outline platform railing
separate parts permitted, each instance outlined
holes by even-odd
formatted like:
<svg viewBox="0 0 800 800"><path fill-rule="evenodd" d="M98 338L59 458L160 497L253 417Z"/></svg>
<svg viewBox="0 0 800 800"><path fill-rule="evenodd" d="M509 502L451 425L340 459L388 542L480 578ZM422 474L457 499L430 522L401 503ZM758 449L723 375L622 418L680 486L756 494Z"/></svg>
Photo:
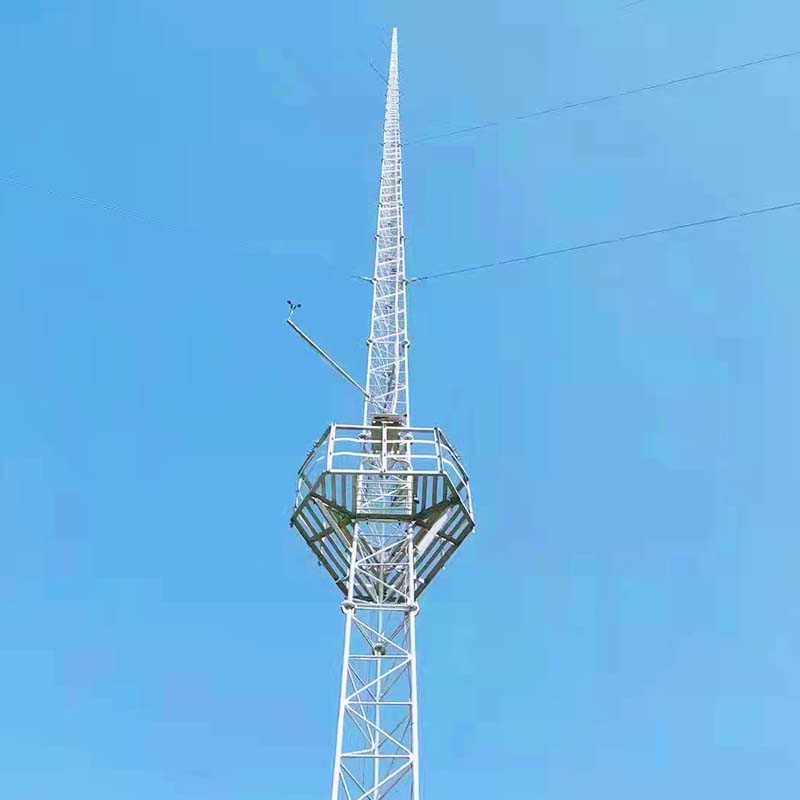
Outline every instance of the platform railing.
<svg viewBox="0 0 800 800"><path fill-rule="evenodd" d="M471 501L468 476L457 453L439 428L405 427L386 425L367 426L334 424L330 426L312 447L300 471L301 482L314 483L321 473L368 475L402 473L409 475L447 475L470 509Z"/></svg>

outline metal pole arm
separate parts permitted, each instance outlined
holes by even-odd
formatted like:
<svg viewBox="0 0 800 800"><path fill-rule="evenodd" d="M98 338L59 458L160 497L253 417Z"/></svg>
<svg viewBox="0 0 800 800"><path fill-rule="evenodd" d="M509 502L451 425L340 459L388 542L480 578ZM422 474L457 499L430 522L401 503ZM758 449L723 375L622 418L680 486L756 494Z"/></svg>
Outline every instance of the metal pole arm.
<svg viewBox="0 0 800 800"><path fill-rule="evenodd" d="M290 317L286 323L307 343L329 364L343 377L352 385L356 388L369 400L369 395L367 391L348 373L328 354L319 346L295 324Z"/></svg>

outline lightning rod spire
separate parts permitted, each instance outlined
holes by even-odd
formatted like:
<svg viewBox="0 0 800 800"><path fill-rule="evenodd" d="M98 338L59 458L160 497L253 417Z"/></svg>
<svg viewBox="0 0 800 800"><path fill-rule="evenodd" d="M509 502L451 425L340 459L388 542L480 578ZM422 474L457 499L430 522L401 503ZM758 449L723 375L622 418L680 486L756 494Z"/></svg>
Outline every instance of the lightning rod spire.
<svg viewBox="0 0 800 800"><path fill-rule="evenodd" d="M405 259L405 241L403 219L402 154L399 101L398 49L397 28L392 31L391 52L385 110L382 165L373 280L373 297L370 336L368 340L367 397L364 407L364 424L373 424L376 418L394 418L398 424L409 425L408 349Z"/></svg>

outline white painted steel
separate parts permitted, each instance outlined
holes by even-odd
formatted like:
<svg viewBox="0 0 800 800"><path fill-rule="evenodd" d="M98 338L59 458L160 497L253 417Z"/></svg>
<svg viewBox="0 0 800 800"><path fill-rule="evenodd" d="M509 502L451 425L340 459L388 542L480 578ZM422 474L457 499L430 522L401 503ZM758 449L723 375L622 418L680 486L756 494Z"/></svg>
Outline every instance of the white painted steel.
<svg viewBox="0 0 800 800"><path fill-rule="evenodd" d="M344 595L345 635L331 800L420 800L418 703L415 628L419 596L474 528L469 479L459 457L440 429L410 427L405 259L403 216L397 30L393 30L386 102L380 192L364 412L362 425L332 425L313 445L301 467L292 523ZM364 391L351 376L298 330L348 381Z"/></svg>
<svg viewBox="0 0 800 800"><path fill-rule="evenodd" d="M345 379L368 399L368 392L340 365L333 358L294 323L291 317L287 320L287 324L316 352Z"/></svg>
<svg viewBox="0 0 800 800"><path fill-rule="evenodd" d="M469 478L460 459L439 428L400 428L387 425L371 426L332 425L316 443L301 468L292 523L344 594L348 593L349 553L359 525L382 522L403 523L414 541L413 558L415 593L417 599L474 528ZM374 599L375 593L369 585L361 585L357 599ZM372 547L370 538L363 538L363 547ZM392 581L404 579L404 575L392 574Z"/></svg>
<svg viewBox="0 0 800 800"><path fill-rule="evenodd" d="M373 297L370 335L368 341L367 398L364 405L364 424L371 424L377 415L396 415L404 418L404 424L408 424L409 412L408 381L408 350L405 260L405 242L403 218L402 155L400 120L397 29L394 28L392 38L388 85L386 98L380 192L376 237L376 249L373 278Z"/></svg>
<svg viewBox="0 0 800 800"><path fill-rule="evenodd" d="M409 442L397 428L409 424L405 257L404 250L397 30L393 29L384 126L383 154L373 282L373 297L363 427L358 434L362 452L355 504L358 520L354 526L347 600L344 604L349 645L343 665L343 682L348 686L341 699L331 800L378 800L391 797L419 799L415 626L414 529L408 520L386 521L387 513L410 517L414 506ZM334 458L336 436L330 436L329 467ZM357 592L368 597L356 602ZM378 420L394 423L374 426Z"/></svg>

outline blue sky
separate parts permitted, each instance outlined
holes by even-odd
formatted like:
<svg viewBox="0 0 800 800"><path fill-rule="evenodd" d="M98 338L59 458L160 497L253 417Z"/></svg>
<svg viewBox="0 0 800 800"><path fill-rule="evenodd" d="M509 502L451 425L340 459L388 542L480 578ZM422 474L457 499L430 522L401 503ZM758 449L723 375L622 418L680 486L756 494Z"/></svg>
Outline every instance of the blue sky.
<svg viewBox="0 0 800 800"><path fill-rule="evenodd" d="M287 297L302 302L301 323L358 376L364 369L369 287L349 278L371 268L384 85L369 64L386 69L385 27L399 26L404 128L409 139L799 49L797 3L577 0L563 3L357 2L304 4L8 0L0 12L3 124L0 129L0 535L0 796L10 799L317 800L329 791L343 623L335 591L287 524L296 468L327 422L360 419L359 397L291 336L284 323ZM414 422L443 427L472 471L479 530L426 597L419 627L424 792L426 797L557 800L790 797L798 792L798 523L800 211L785 212L414 286L410 299ZM799 199L800 59L790 60L542 118L407 147L405 179L409 274L417 275Z"/></svg>

